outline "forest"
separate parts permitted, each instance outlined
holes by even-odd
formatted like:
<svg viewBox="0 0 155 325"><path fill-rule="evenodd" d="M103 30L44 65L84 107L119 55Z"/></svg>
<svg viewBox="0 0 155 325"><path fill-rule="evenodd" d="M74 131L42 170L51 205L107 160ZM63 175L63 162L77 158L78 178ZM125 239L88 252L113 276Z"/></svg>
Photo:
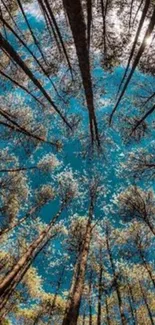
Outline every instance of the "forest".
<svg viewBox="0 0 155 325"><path fill-rule="evenodd" d="M155 0L0 0L0 325L155 325L155 159Z"/></svg>

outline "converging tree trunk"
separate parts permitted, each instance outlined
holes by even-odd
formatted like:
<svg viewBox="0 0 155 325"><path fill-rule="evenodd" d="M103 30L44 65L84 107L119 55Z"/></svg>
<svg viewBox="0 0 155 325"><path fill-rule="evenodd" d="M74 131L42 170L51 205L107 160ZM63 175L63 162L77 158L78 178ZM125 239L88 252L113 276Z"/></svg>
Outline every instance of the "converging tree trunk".
<svg viewBox="0 0 155 325"><path fill-rule="evenodd" d="M151 269L145 258L144 253L140 247L141 246L137 245L137 248L143 264L149 276L151 281L154 288L155 290L155 279L153 273L152 275Z"/></svg>
<svg viewBox="0 0 155 325"><path fill-rule="evenodd" d="M110 261L112 273L113 273L113 278L115 283L115 287L117 296L119 309L121 320L121 324L123 325L127 325L127 322L125 314L124 315L123 305L120 289L119 284L117 279L117 275L115 269L115 265L113 259L112 253L109 240L109 231L107 226L106 231L106 241L107 249Z"/></svg>
<svg viewBox="0 0 155 325"><path fill-rule="evenodd" d="M126 278L127 285L128 289L128 291L130 298L130 302L132 306L133 320L135 325L137 324L137 320L136 305L136 301L135 301L132 289L132 287L129 280Z"/></svg>
<svg viewBox="0 0 155 325"><path fill-rule="evenodd" d="M0 19L5 26L10 30L19 41L30 54L38 65L39 66L41 70L44 74L49 80L51 82L52 86L56 92L59 97L60 97L60 96L53 82L46 71L46 70L42 64L40 62L37 57L29 47L26 43L16 32L8 23L2 16L3 15L0 15Z"/></svg>
<svg viewBox="0 0 155 325"><path fill-rule="evenodd" d="M108 298L106 292L105 294L105 301L106 313L106 317L107 325L111 325L110 315L108 303Z"/></svg>
<svg viewBox="0 0 155 325"><path fill-rule="evenodd" d="M60 209L53 219L51 221L44 231L41 232L37 239L32 242L26 252L18 261L13 267L12 269L2 280L0 284L0 312L2 312L6 304L8 299L13 291L21 280L34 259L35 259L38 254L43 248L48 243L52 236L51 231L54 225L60 216L66 205L66 203L62 204Z"/></svg>
<svg viewBox="0 0 155 325"><path fill-rule="evenodd" d="M92 316L93 316L92 305L92 284L93 276L93 272L91 269L89 279L89 294L88 298L89 314L89 325L93 325L93 321Z"/></svg>
<svg viewBox="0 0 155 325"><path fill-rule="evenodd" d="M66 125L71 129L72 129L71 125L68 122L64 116L53 101L49 95L39 81L28 67L26 64L14 49L9 42L5 39L1 33L0 34L0 47L4 49L17 64L24 72L38 89L39 89L48 102L52 105L53 109L57 112Z"/></svg>
<svg viewBox="0 0 155 325"><path fill-rule="evenodd" d="M103 292L102 283L103 272L102 257L102 248L100 245L99 256L100 254L99 259L99 270L98 287L98 298L97 315L97 325L102 325L102 316L101 312L102 308L102 296Z"/></svg>
<svg viewBox="0 0 155 325"><path fill-rule="evenodd" d="M63 321L62 325L76 325L78 320L79 312L81 301L83 290L85 276L89 251L90 244L91 240L92 226L92 222L94 207L94 198L92 195L91 199L89 211L88 221L87 222L85 235L83 239L83 243L79 256L75 265L73 278L71 286L67 303Z"/></svg>
<svg viewBox="0 0 155 325"><path fill-rule="evenodd" d="M133 57L134 52L136 47L139 36L141 31L147 14L150 4L151 1L150 0L146 0L145 3L144 9L143 9L141 18L139 24L132 47L129 57L125 71L125 72L122 79L119 87L118 92L118 94L124 81L127 75L131 61Z"/></svg>
<svg viewBox="0 0 155 325"><path fill-rule="evenodd" d="M103 40L104 56L104 60L106 60L107 52L107 35L106 20L107 12L108 8L109 0L106 0L104 4L104 0L100 0L101 9L103 22Z"/></svg>
<svg viewBox="0 0 155 325"><path fill-rule="evenodd" d="M147 45L146 39L147 41L149 37L150 37L153 31L155 24L155 8L154 10L151 17L150 22L144 35L143 40L133 62L133 64L130 72L125 83L121 92L114 108L110 116L110 124L111 124L113 116L124 94L125 93L131 79L136 69L144 51Z"/></svg>
<svg viewBox="0 0 155 325"><path fill-rule="evenodd" d="M16 0L18 4L24 18L29 30L35 45L38 49L40 53L42 58L46 65L48 65L46 58L42 50L36 37L34 33L32 28L31 27L28 19L23 7L21 0Z"/></svg>
<svg viewBox="0 0 155 325"><path fill-rule="evenodd" d="M44 5L42 0L38 0L38 1L42 6L42 8L45 8L46 12L50 18L52 23L53 24L59 39L61 45L66 59L68 64L69 69L72 77L73 79L72 68L68 54L66 50L65 44L64 43L60 30L58 26L54 15L52 9L48 0L44 0ZM55 32L54 35L56 35ZM54 32L54 29L53 30Z"/></svg>
<svg viewBox="0 0 155 325"><path fill-rule="evenodd" d="M87 41L86 34L86 26L84 20L83 12L81 2L80 0L75 1L69 0L63 0L64 7L66 11L73 36L75 46L77 54L83 85L85 92L87 106L89 113L89 122L92 145L96 142L98 146L100 146L100 142L98 129L96 117L95 113L93 93L93 87L91 78L89 54Z"/></svg>
<svg viewBox="0 0 155 325"><path fill-rule="evenodd" d="M82 325L85 325L86 314L84 310L84 312L82 320Z"/></svg>
<svg viewBox="0 0 155 325"><path fill-rule="evenodd" d="M145 306L147 310L150 321L152 325L154 325L155 324L153 318L152 312L148 303L147 298L145 294L145 292L142 285L141 281L139 281L139 284L143 300L145 304Z"/></svg>
<svg viewBox="0 0 155 325"><path fill-rule="evenodd" d="M87 0L87 37L88 47L88 51L90 48L91 34L92 18L92 0Z"/></svg>
<svg viewBox="0 0 155 325"><path fill-rule="evenodd" d="M134 325L138 324L136 322L134 311L133 304L133 302L131 298L129 288L127 291L127 297L129 304L129 309L130 313L129 314L130 318L128 318L132 320L132 324Z"/></svg>

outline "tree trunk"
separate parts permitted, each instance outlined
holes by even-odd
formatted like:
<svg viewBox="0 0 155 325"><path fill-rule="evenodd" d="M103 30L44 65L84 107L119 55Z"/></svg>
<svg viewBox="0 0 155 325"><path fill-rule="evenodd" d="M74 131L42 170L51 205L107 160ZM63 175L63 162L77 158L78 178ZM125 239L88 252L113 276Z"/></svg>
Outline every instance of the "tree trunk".
<svg viewBox="0 0 155 325"><path fill-rule="evenodd" d="M92 17L92 0L87 0L87 35L88 49L88 51L90 47L91 33Z"/></svg>
<svg viewBox="0 0 155 325"><path fill-rule="evenodd" d="M141 0L138 7L134 17L133 20L133 27L135 22L135 21L140 10L144 1L145 0Z"/></svg>
<svg viewBox="0 0 155 325"><path fill-rule="evenodd" d="M134 315L135 325L138 323L137 318L136 307L135 309L136 304L132 290L132 288L128 279L126 279L127 284L129 293L132 306L133 313Z"/></svg>
<svg viewBox="0 0 155 325"><path fill-rule="evenodd" d="M38 49L40 53L42 58L46 65L48 65L46 58L44 55L44 54L40 46L38 41L35 36L33 31L30 25L24 10L23 6L21 2L21 0L16 0L18 4L24 18L29 30L35 45Z"/></svg>
<svg viewBox="0 0 155 325"><path fill-rule="evenodd" d="M9 11L9 6L7 6L7 3L6 5L5 0L1 0L1 2L3 5L5 9L8 14L8 15L12 21L15 27L16 27L16 31L17 29L19 33L22 37L24 40L25 37L21 30L16 23L16 22L10 10Z"/></svg>
<svg viewBox="0 0 155 325"><path fill-rule="evenodd" d="M31 208L29 212L27 212L27 214L23 217L18 220L15 224L6 228L1 229L0 232L0 237L4 235L13 229L20 225L25 221L35 212L36 212L39 207L40 206L33 206L35 207Z"/></svg>
<svg viewBox="0 0 155 325"><path fill-rule="evenodd" d="M84 312L82 320L82 325L85 325L86 314L84 310Z"/></svg>
<svg viewBox="0 0 155 325"><path fill-rule="evenodd" d="M127 325L127 321L123 310L123 306L121 294L118 281L117 278L116 272L111 250L110 246L109 237L109 233L107 228L106 235L106 239L107 249L109 256L111 267L113 275L113 277L115 282L115 286L118 302L119 309L121 320L121 324L123 325Z"/></svg>
<svg viewBox="0 0 155 325"><path fill-rule="evenodd" d="M118 94L125 79L128 72L129 67L135 50L138 39L142 28L147 14L148 8L149 10L150 0L146 0L145 3L145 4L142 14L139 24L132 47L129 57L125 71L125 72L122 79L119 87L118 91L117 95Z"/></svg>
<svg viewBox="0 0 155 325"><path fill-rule="evenodd" d="M129 21L129 32L130 34L131 25L132 17L133 9L134 1L136 0L131 0L130 10Z"/></svg>
<svg viewBox="0 0 155 325"><path fill-rule="evenodd" d="M49 315L49 319L47 323L47 325L50 325L51 324L51 320L53 315L54 309L55 308L58 295L60 287L61 287L63 279L65 268L65 266L63 266L63 268L59 277L57 284L56 291L53 298L52 304L50 308Z"/></svg>
<svg viewBox="0 0 155 325"><path fill-rule="evenodd" d="M80 0L72 1L74 0L63 0L65 10L66 10L70 25L73 36L75 46L77 54L83 85L85 92L86 99L89 116L90 131L91 137L92 145L96 142L99 147L100 145L100 141L98 131L97 123L95 113L93 94L93 89L90 71L90 67L88 47L87 43L86 34L86 26L84 20L82 7L81 2Z"/></svg>
<svg viewBox="0 0 155 325"><path fill-rule="evenodd" d="M58 148L58 144L57 142L53 143L49 141L47 141L42 138L38 136L36 136L20 126L17 127L16 124L16 122L10 122L14 125L12 125L1 120L0 119L0 123L1 125L10 129L14 132L23 134L31 139L35 139L43 143L47 143L48 144L53 145L57 148ZM1 111L0 114L1 116Z"/></svg>
<svg viewBox="0 0 155 325"><path fill-rule="evenodd" d="M139 247L138 251L139 249L139 254L140 254L143 264L145 268L148 273L154 288L155 290L155 280L153 275L148 264L145 259L145 257L141 249Z"/></svg>
<svg viewBox="0 0 155 325"><path fill-rule="evenodd" d="M131 297L129 287L127 291L129 291L127 293L128 297L129 305L131 316L132 317L128 319L132 319L132 324L135 325L137 324L135 317L134 309L133 306L133 302Z"/></svg>
<svg viewBox="0 0 155 325"><path fill-rule="evenodd" d="M89 220L87 227L87 229L84 241L85 241L83 247L82 246L82 251L80 255L80 261L78 262L77 269L77 275L74 284L70 293L66 308L65 314L62 325L76 325L78 319L80 306L82 293L83 291L84 279L86 270L88 254L89 252L89 248L91 236L91 224Z"/></svg>
<svg viewBox="0 0 155 325"><path fill-rule="evenodd" d="M141 124L147 117L153 113L155 109L155 105L154 105L150 108L152 109L150 109L138 120L136 124L133 128L130 135L132 135ZM154 236L155 234L155 230L153 226L148 222L148 220L146 221L145 222L149 228L150 230L153 234Z"/></svg>
<svg viewBox="0 0 155 325"><path fill-rule="evenodd" d="M106 42L107 37L106 32L106 20L108 5L109 1L107 0L106 1L105 5L104 3L104 0L100 0L101 9L103 21L103 34L104 50L104 60L106 60L107 52L107 40Z"/></svg>
<svg viewBox="0 0 155 325"><path fill-rule="evenodd" d="M100 269L99 272L98 287L98 305L97 310L98 308L97 313L97 325L102 325L101 314L101 308L102 304L101 306L102 296L103 291L102 288L102 277L103 273L102 258L102 249L100 246L100 253L99 251L100 257L99 265Z"/></svg>
<svg viewBox="0 0 155 325"><path fill-rule="evenodd" d="M141 292L143 299L144 302L149 316L151 324L154 325L155 323L154 322L152 313L148 303L147 298L144 291L140 280L139 283L139 284Z"/></svg>
<svg viewBox="0 0 155 325"><path fill-rule="evenodd" d="M88 299L89 311L89 325L90 325L94 324L91 322L93 321L92 318L92 278L93 274L92 269L90 273L89 284L89 295Z"/></svg>
<svg viewBox="0 0 155 325"><path fill-rule="evenodd" d="M5 71L0 70L0 74L7 79L13 83L13 85L15 85L23 90L29 95L40 105L44 107L45 107L44 103L43 103L30 91L24 86L22 85L13 78L7 74L5 73L3 72ZM5 51L4 52L5 54Z"/></svg>
<svg viewBox="0 0 155 325"><path fill-rule="evenodd" d="M58 26L55 18L51 7L48 0L44 0L45 6L46 9L47 7L47 12L48 12L51 19L51 21L52 21L58 36L62 47L63 49L64 54L66 58L69 68L72 78L73 78L72 69L68 55L63 41L63 38L62 38L60 30ZM40 2L42 2L42 0L37 0Z"/></svg>
<svg viewBox="0 0 155 325"><path fill-rule="evenodd" d="M78 320L79 312L81 301L83 290L85 276L89 251L90 244L91 240L92 227L91 225L93 216L94 206L94 199L92 196L90 205L88 221L87 223L85 235L83 239L83 243L79 257L75 265L73 278L67 303L63 321L61 325L76 325Z"/></svg>
<svg viewBox="0 0 155 325"><path fill-rule="evenodd" d="M0 310L1 312L7 302L8 297L9 297L11 292L15 289L18 284L22 279L27 270L40 251L48 242L51 238L51 231L53 227L53 226L58 219L65 207L65 203L64 205L63 203L59 211L56 215L51 221L44 231L41 232L37 239L32 242L24 255L19 259L17 263L12 269L4 278L1 282L0 285Z"/></svg>
<svg viewBox="0 0 155 325"><path fill-rule="evenodd" d="M147 225L154 236L155 236L155 229L150 221L148 217L147 217L145 218L144 219L144 220ZM155 109L155 105L154 104L152 108L151 109L151 110L150 109L147 116L144 117L146 118L149 114L150 116L150 110L151 112L152 113Z"/></svg>
<svg viewBox="0 0 155 325"><path fill-rule="evenodd" d="M38 3L40 7L44 17L47 27L51 40L51 42L53 41L51 31L52 29L52 31L54 38L55 41L58 48L60 55L62 51L61 52L61 48L58 40L57 35L54 28L53 23L45 5L42 0L38 0ZM50 27L51 29L50 31Z"/></svg>
<svg viewBox="0 0 155 325"><path fill-rule="evenodd" d="M105 295L105 301L106 311L106 315L107 325L111 325L110 316L108 302L106 292Z"/></svg>
<svg viewBox="0 0 155 325"><path fill-rule="evenodd" d="M24 72L29 78L33 83L41 92L54 109L59 115L66 125L71 129L73 129L72 128L66 119L61 112L54 103L49 95L41 84L40 82L35 76L25 63L14 49L7 40L6 41L0 32L0 47L4 49L17 64Z"/></svg>
<svg viewBox="0 0 155 325"><path fill-rule="evenodd" d="M146 41L151 35L155 25L155 8L152 15L150 22L145 33L143 40L136 56L133 63L131 70L125 83L120 95L114 108L111 114L110 119L110 123L111 123L113 116L124 94L125 93L131 79L137 67L143 53L147 45ZM135 128L134 129L135 131ZM133 131L132 132L133 134Z"/></svg>
<svg viewBox="0 0 155 325"><path fill-rule="evenodd" d="M30 54L37 63L41 70L51 83L53 88L54 88L55 91L59 98L60 97L62 99L58 92L58 91L56 87L46 71L46 70L40 62L36 56L27 45L26 43L7 22L1 15L0 18L0 19L2 22L14 35L25 48Z"/></svg>

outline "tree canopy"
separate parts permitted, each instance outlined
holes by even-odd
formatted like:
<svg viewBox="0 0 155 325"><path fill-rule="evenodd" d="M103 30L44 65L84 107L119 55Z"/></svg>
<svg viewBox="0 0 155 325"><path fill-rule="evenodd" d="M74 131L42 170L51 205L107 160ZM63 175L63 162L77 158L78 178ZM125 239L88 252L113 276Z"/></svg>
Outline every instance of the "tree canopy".
<svg viewBox="0 0 155 325"><path fill-rule="evenodd" d="M0 0L0 185L0 325L151 325L155 324L155 267L154 263L155 207L155 139L154 122L155 99L155 0Z"/></svg>

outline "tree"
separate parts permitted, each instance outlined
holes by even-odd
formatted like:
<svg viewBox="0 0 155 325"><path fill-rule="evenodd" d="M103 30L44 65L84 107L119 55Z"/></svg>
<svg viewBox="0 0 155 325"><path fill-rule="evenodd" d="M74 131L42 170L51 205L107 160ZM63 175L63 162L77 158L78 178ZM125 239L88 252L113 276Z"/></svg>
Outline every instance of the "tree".
<svg viewBox="0 0 155 325"><path fill-rule="evenodd" d="M72 282L67 303L64 317L63 321L63 325L72 324L77 324L80 306L82 295L85 275L87 264L87 262L89 251L91 239L92 225L93 216L98 188L98 184L99 183L94 180L90 186L90 202L88 215L88 219L86 223L84 236L83 236L79 254L74 268L74 273Z"/></svg>
<svg viewBox="0 0 155 325"><path fill-rule="evenodd" d="M153 195L152 191L144 192L136 186L131 186L133 187L128 188L125 192L120 194L118 198L118 199L120 203L120 211L121 215L123 215L124 219L128 220L136 218L141 220L146 223L153 235L154 234L155 236L155 230L154 230L152 218L153 218L154 203L153 199Z"/></svg>
<svg viewBox="0 0 155 325"><path fill-rule="evenodd" d="M60 208L57 214L53 217L51 221L35 240L31 243L23 256L21 256L10 272L4 277L0 285L1 306L0 307L1 313L7 302L8 298L11 294L14 289L22 279L26 272L29 268L32 262L43 248L46 246L49 241L53 236L53 232L52 231L55 224L63 211L69 203L70 200L76 196L76 188L73 183L73 179L71 178L66 181L59 174L60 191L63 190L63 194L62 201ZM67 177L70 175L68 173Z"/></svg>
<svg viewBox="0 0 155 325"><path fill-rule="evenodd" d="M89 115L89 124L91 137L92 145L96 142L98 146L100 146L100 142L98 129L94 106L93 93L91 77L90 70L89 56L86 37L86 29L81 2L80 0L75 3L71 2L73 1L64 0L63 2L65 10L66 10L69 21L73 36L80 69L82 80L86 98Z"/></svg>
<svg viewBox="0 0 155 325"><path fill-rule="evenodd" d="M154 123L153 118L154 108L155 10L154 0L97 0L57 1L45 0L0 0L0 170L0 309L2 325L11 325L11 321L19 325L76 325L154 324L154 294L155 282L153 265L154 225ZM111 129L109 125L119 105L121 109Z"/></svg>

